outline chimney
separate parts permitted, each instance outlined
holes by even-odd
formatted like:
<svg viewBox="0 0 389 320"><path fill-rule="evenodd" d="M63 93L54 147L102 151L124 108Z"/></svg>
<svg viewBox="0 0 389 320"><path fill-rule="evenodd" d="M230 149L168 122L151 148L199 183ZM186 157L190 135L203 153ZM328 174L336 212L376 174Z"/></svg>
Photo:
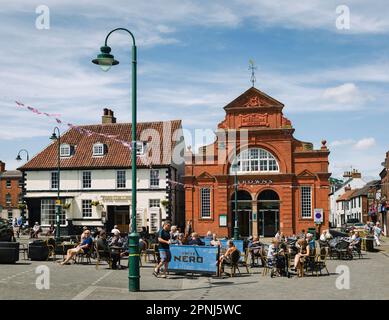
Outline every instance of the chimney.
<svg viewBox="0 0 389 320"><path fill-rule="evenodd" d="M350 185L349 185L345 187L345 191L350 191L351 189Z"/></svg>
<svg viewBox="0 0 389 320"><path fill-rule="evenodd" d="M0 173L5 171L5 163L0 160Z"/></svg>
<svg viewBox="0 0 389 320"><path fill-rule="evenodd" d="M352 173L352 178L361 178L361 174L362 173L358 172L358 170L354 169Z"/></svg>
<svg viewBox="0 0 389 320"><path fill-rule="evenodd" d="M347 172L344 172L343 176L344 178L348 178L351 177L351 172L345 171Z"/></svg>
<svg viewBox="0 0 389 320"><path fill-rule="evenodd" d="M116 123L116 119L112 110L105 108L104 109L104 113L102 117L102 124L109 124Z"/></svg>

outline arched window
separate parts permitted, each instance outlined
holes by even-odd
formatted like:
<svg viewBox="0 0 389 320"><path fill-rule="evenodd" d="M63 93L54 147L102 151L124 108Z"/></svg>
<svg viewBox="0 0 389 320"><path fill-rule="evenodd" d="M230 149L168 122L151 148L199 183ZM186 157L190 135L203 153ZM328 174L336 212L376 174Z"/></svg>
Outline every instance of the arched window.
<svg viewBox="0 0 389 320"><path fill-rule="evenodd" d="M279 166L275 157L271 153L266 150L259 148L252 148L242 151L237 157L237 161L238 173L241 172L279 172ZM231 173L235 173L234 164L231 167Z"/></svg>

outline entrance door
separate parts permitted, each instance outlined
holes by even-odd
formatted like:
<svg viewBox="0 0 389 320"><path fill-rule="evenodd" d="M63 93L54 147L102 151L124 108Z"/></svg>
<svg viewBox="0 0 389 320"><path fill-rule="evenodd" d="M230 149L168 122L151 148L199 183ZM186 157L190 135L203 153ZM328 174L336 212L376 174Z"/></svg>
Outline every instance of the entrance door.
<svg viewBox="0 0 389 320"><path fill-rule="evenodd" d="M118 229L123 233L128 233L129 231L129 225L130 221L129 214L129 206L108 206L108 214L107 229L109 233L112 229L114 225L117 225Z"/></svg>
<svg viewBox="0 0 389 320"><path fill-rule="evenodd" d="M274 237L280 227L280 219L279 214L280 202L278 194L272 190L263 190L258 196L258 213L259 211L258 220L258 234L265 237Z"/></svg>
<svg viewBox="0 0 389 320"><path fill-rule="evenodd" d="M260 210L259 213L258 234L264 237L274 237L277 232L279 229L279 210L273 209L269 210Z"/></svg>
<svg viewBox="0 0 389 320"><path fill-rule="evenodd" d="M248 192L243 190L239 190L237 194L237 212L238 222L239 236L243 237L247 237L251 235L251 220L252 204L252 200L251 196ZM231 213L231 235L235 234L234 233L235 221L235 194L232 194L230 203Z"/></svg>

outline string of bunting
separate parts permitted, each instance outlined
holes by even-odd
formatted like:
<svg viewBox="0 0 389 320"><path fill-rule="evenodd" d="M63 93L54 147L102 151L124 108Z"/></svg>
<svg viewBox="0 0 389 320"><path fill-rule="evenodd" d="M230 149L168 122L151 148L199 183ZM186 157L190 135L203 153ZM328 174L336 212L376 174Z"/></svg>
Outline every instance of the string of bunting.
<svg viewBox="0 0 389 320"><path fill-rule="evenodd" d="M132 149L131 142L130 142L120 139L117 138L117 135L113 135L95 132L91 130L80 127L71 123L66 123L62 120L60 118L61 114L52 114L40 111L39 109L26 105L23 103L18 101L14 101L18 107L24 108L28 110L37 115L44 115L50 118L53 118L57 123L57 124L69 126L67 127L74 129L80 133L80 134L84 134L88 136L88 137L94 135L100 136L104 138L110 139L121 144L126 147L130 150Z"/></svg>

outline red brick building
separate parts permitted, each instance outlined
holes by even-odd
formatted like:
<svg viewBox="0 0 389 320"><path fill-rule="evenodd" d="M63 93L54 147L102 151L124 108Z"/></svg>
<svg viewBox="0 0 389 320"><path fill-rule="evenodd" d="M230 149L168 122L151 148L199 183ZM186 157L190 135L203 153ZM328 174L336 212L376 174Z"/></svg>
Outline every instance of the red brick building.
<svg viewBox="0 0 389 320"><path fill-rule="evenodd" d="M238 180L238 224L240 236L256 235L265 236L274 236L278 229L289 235L314 226L314 209L323 209L324 217L322 227L328 228L329 206L328 198L329 192L328 149L324 140L320 150L313 150L313 143L299 141L293 137L294 129L291 122L281 113L285 105L253 87L224 107L226 113L225 118L218 126L215 143L201 148L196 156L191 153L187 156L184 177L185 188L186 220L191 222L194 230L203 235L209 230L220 236L232 236L235 218L234 185L235 172ZM237 163L237 170L230 164Z"/></svg>
<svg viewBox="0 0 389 320"><path fill-rule="evenodd" d="M21 202L22 190L22 172L15 170L6 170L4 162L0 161L0 218L7 219L11 219L20 216L20 212L19 203Z"/></svg>

